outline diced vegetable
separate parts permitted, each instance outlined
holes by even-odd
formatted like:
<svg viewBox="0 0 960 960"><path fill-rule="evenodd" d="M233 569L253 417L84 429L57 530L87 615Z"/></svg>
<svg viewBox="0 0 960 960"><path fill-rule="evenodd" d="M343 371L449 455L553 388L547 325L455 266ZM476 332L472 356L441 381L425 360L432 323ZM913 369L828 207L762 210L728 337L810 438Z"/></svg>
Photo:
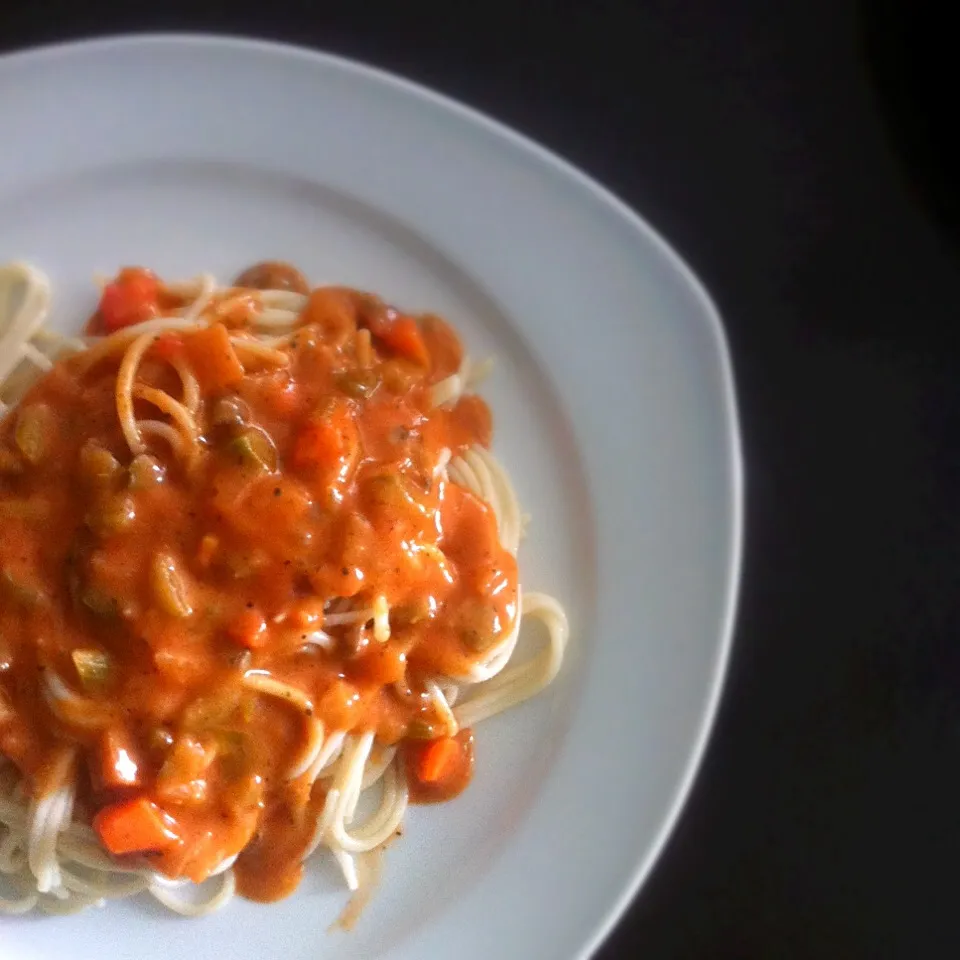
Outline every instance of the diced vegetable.
<svg viewBox="0 0 960 960"><path fill-rule="evenodd" d="M367 369L363 370L353 370L340 373L335 377L335 383L342 392L353 398L369 398L376 390L380 382L380 377L374 370Z"/></svg>
<svg viewBox="0 0 960 960"><path fill-rule="evenodd" d="M180 804L194 804L203 802L206 796L207 783L204 777L216 754L215 748L211 745L205 745L196 737L184 734L178 737L159 771L156 783L157 796L164 801Z"/></svg>
<svg viewBox="0 0 960 960"><path fill-rule="evenodd" d="M264 646L268 640L267 625L262 613L256 608L246 609L230 622L227 627L227 635L236 644L247 649L256 649Z"/></svg>
<svg viewBox="0 0 960 960"><path fill-rule="evenodd" d="M423 740L434 740L437 736L437 729L434 724L421 717L416 717L409 721L406 729L405 736L410 739Z"/></svg>
<svg viewBox="0 0 960 960"><path fill-rule="evenodd" d="M481 653L493 646L501 635L501 625L495 606L479 599L467 599L456 612L456 620L461 640L466 647L475 653Z"/></svg>
<svg viewBox="0 0 960 960"><path fill-rule="evenodd" d="M411 362L400 357L396 357L385 361L378 366L384 388L392 393L401 394L406 393L415 382L423 376L423 370Z"/></svg>
<svg viewBox="0 0 960 960"><path fill-rule="evenodd" d="M309 420L297 435L292 456L293 464L302 469L334 473L337 479L345 479L359 453L359 436L349 401L332 402L322 413Z"/></svg>
<svg viewBox="0 0 960 960"><path fill-rule="evenodd" d="M242 426L249 422L251 414L248 404L239 397L231 396L221 396L213 403L211 413L212 422L219 426Z"/></svg>
<svg viewBox="0 0 960 960"><path fill-rule="evenodd" d="M187 587L182 574L172 556L164 552L155 553L151 566L150 579L154 596L160 609L171 616L178 617L186 617L191 615L193 610L189 601Z"/></svg>
<svg viewBox="0 0 960 960"><path fill-rule="evenodd" d="M103 291L98 311L104 332L111 333L128 326L148 320L158 315L160 287L159 281L151 272L140 268L124 268L114 282L107 284Z"/></svg>
<svg viewBox="0 0 960 960"><path fill-rule="evenodd" d="M111 453L94 440L87 440L79 451L79 465L82 476L88 481L96 485L108 486L118 477L121 471L121 465Z"/></svg>
<svg viewBox="0 0 960 960"><path fill-rule="evenodd" d="M159 726L152 729L147 740L149 749L155 752L164 754L173 746L175 739L171 731L166 726Z"/></svg>
<svg viewBox="0 0 960 960"><path fill-rule="evenodd" d="M242 272L233 283L236 287L264 290L286 290L298 293L305 294L309 292L309 285L301 272L288 263L277 261L265 261L253 265Z"/></svg>
<svg viewBox="0 0 960 960"><path fill-rule="evenodd" d="M90 648L81 648L72 651L71 656L77 672L78 677L84 690L92 694L101 693L110 685L114 672L114 664L109 654L104 651Z"/></svg>
<svg viewBox="0 0 960 960"><path fill-rule="evenodd" d="M12 601L31 607L40 605L46 601L47 597L44 591L24 574L17 574L8 569L3 569L0 573L0 592Z"/></svg>
<svg viewBox="0 0 960 960"><path fill-rule="evenodd" d="M443 780L454 771L460 757L461 748L458 742L451 737L443 737L435 740L426 747L420 755L416 770L416 776L422 783L433 783Z"/></svg>
<svg viewBox="0 0 960 960"><path fill-rule="evenodd" d="M83 605L91 611L101 617L114 617L119 611L119 606L116 599L94 586L89 584L79 587L76 595Z"/></svg>
<svg viewBox="0 0 960 960"><path fill-rule="evenodd" d="M452 328L441 318L435 315L427 314L420 319L420 328L431 362L431 380L437 381L457 372L461 367L463 356L463 349L458 337Z"/></svg>
<svg viewBox="0 0 960 960"><path fill-rule="evenodd" d="M165 479L165 469L156 459L148 454L140 454L134 458L129 467L129 482L132 489L146 489L163 483Z"/></svg>
<svg viewBox="0 0 960 960"><path fill-rule="evenodd" d="M119 789L139 786L141 782L140 765L137 758L137 752L128 731L122 728L114 727L106 730L102 733L99 742L99 768L97 775L100 785L107 789Z"/></svg>
<svg viewBox="0 0 960 960"><path fill-rule="evenodd" d="M354 358L357 364L362 368L368 368L373 364L374 357L370 330L365 328L357 331L354 340Z"/></svg>
<svg viewBox="0 0 960 960"><path fill-rule="evenodd" d="M102 808L93 818L93 825L106 849L114 855L120 855L165 850L178 841L174 820L148 798L142 796Z"/></svg>
<svg viewBox="0 0 960 960"><path fill-rule="evenodd" d="M15 441L25 459L32 465L37 465L45 459L55 445L55 416L50 407L42 403L35 403L21 409L18 414L15 432Z"/></svg>
<svg viewBox="0 0 960 960"><path fill-rule="evenodd" d="M312 292L301 318L304 325L318 325L328 343L336 346L345 343L357 326L357 318L356 295L351 291L336 287L319 287Z"/></svg>
<svg viewBox="0 0 960 960"><path fill-rule="evenodd" d="M95 532L103 536L109 536L117 533L130 526L136 517L135 501L130 495L124 493L111 496L90 510L86 518L87 525Z"/></svg>
<svg viewBox="0 0 960 960"><path fill-rule="evenodd" d="M407 499L400 476L393 472L377 473L368 479L363 486L363 496L371 506L390 511L396 510L405 504Z"/></svg>
<svg viewBox="0 0 960 960"><path fill-rule="evenodd" d="M417 323L413 318L401 316L396 318L392 323L385 324L378 330L371 328L371 332L391 350L396 354L406 358L421 366L428 366L430 358L427 349Z"/></svg>
<svg viewBox="0 0 960 960"><path fill-rule="evenodd" d="M426 619L434 618L437 611L437 601L432 595L424 595L416 598L396 607L391 610L391 620L395 621L398 626L414 625Z"/></svg>
<svg viewBox="0 0 960 960"><path fill-rule="evenodd" d="M220 543L219 538L211 534L206 534L201 539L197 552L197 561L200 567L204 569L208 568L211 564L219 548Z"/></svg>
<svg viewBox="0 0 960 960"><path fill-rule="evenodd" d="M202 387L206 392L226 390L242 381L245 371L237 356L226 328L222 324L216 323L190 335L185 341L186 351L192 361L193 369Z"/></svg>
<svg viewBox="0 0 960 960"><path fill-rule="evenodd" d="M229 447L230 451L236 454L242 465L254 467L271 473L276 470L278 461L276 448L269 436L259 428L252 427L245 430L230 441Z"/></svg>
<svg viewBox="0 0 960 960"><path fill-rule="evenodd" d="M489 447L492 437L492 419L489 408L483 399L475 394L468 394L459 399L450 414L451 438L455 444L467 446L477 443Z"/></svg>
<svg viewBox="0 0 960 960"><path fill-rule="evenodd" d="M159 359L165 360L169 362L183 356L185 350L183 337L180 334L168 331L161 334L154 342L150 349L152 355Z"/></svg>

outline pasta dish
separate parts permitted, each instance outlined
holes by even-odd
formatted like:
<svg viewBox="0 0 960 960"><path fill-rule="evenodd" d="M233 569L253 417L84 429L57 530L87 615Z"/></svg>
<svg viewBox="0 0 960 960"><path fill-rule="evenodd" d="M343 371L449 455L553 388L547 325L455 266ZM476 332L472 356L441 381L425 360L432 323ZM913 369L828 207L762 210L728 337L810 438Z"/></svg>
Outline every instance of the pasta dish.
<svg viewBox="0 0 960 960"><path fill-rule="evenodd" d="M359 904L376 882L381 852L399 832L408 803L449 801L471 780L476 725L540 692L559 672L569 629L562 607L550 596L522 589L516 556L526 523L507 475L491 453L492 423L488 406L473 390L486 370L471 365L454 330L438 316L409 314L370 294L344 287L312 286L290 265L265 261L221 287L210 276L168 283L144 268L125 268L103 284L98 305L80 337L62 337L44 328L51 288L43 273L21 262L0 269L0 913L69 912L145 891L176 912L196 916L223 906L234 894L269 902L293 892L312 853L327 850ZM539 620L540 644L515 657L522 622Z"/></svg>

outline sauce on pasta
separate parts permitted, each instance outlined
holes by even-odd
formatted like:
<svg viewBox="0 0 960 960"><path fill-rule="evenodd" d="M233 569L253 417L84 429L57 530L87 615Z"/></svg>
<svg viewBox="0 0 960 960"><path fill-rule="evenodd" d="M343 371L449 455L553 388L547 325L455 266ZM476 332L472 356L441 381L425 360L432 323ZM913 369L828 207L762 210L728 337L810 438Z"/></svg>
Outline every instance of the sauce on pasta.
<svg viewBox="0 0 960 960"><path fill-rule="evenodd" d="M256 289L237 290L202 327L166 330L149 341L137 365L131 412L140 449L132 449L118 413L117 390L129 341L110 339L60 361L32 386L0 429L0 752L18 768L31 795L42 796L73 764L78 804L112 855L142 858L165 876L201 881L234 856L238 891L256 900L275 900L294 889L327 797L325 781L289 773L311 749L308 718L320 719L325 731L374 734L373 753L400 743L413 800L448 800L467 784L473 764L470 731L457 733L430 691L431 678L464 676L518 624L518 575L515 557L500 544L494 511L471 491L445 479L445 461L491 441L491 415L482 400L470 394L439 408L431 401L433 387L460 367L462 352L457 336L440 318L403 315L371 295L341 287L310 290L293 336L268 348L243 345L250 324L265 307ZM145 270L127 270L108 286L89 331L114 333L178 307L178 298ZM303 276L285 265L262 264L240 276L241 285L305 292ZM177 420L192 405L193 432Z"/></svg>

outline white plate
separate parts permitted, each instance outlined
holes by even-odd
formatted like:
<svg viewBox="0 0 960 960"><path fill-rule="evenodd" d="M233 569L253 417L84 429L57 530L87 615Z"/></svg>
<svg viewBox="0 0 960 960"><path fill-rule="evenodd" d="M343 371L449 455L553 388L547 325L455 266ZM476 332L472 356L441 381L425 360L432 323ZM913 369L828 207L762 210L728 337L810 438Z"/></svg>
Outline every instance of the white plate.
<svg viewBox="0 0 960 960"><path fill-rule="evenodd" d="M498 372L485 388L496 418L496 446L534 520L520 556L524 583L562 598L572 619L572 648L560 680L537 701L479 727L476 782L455 804L413 810L405 837L388 853L383 886L351 935L324 932L345 901L332 868L314 863L297 894L271 908L238 901L210 919L184 922L138 900L71 918L0 920L0 951L6 960L64 957L127 960L380 957L533 960L588 956L649 870L686 796L714 714L728 652L740 557L741 473L733 387L720 321L705 292L681 261L644 222L596 184L535 145L476 113L404 81L339 59L270 44L210 38L120 38L0 58L0 259L27 258L47 270L55 282L57 324L76 327L93 303L90 274L137 262L178 277L209 268L224 278L257 258L289 259L314 278L371 288L406 306L441 311L462 331L474 356L495 355Z"/></svg>

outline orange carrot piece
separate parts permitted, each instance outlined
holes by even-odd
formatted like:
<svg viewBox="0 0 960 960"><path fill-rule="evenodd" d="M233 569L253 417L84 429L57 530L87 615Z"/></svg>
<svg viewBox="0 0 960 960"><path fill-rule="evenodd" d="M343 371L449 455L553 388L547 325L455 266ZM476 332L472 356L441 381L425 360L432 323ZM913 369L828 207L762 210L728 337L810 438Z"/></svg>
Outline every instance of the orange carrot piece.
<svg viewBox="0 0 960 960"><path fill-rule="evenodd" d="M140 769L135 748L127 731L121 727L107 728L101 736L99 743L99 781L105 789L120 789L139 786L141 782Z"/></svg>
<svg viewBox="0 0 960 960"><path fill-rule="evenodd" d="M338 470L354 456L359 438L350 408L345 402L336 404L326 416L309 420L301 430L296 439L293 452L293 465L299 468L330 470Z"/></svg>
<svg viewBox="0 0 960 960"><path fill-rule="evenodd" d="M209 391L222 390L238 384L244 378L244 369L237 356L226 328L223 324L217 323L187 336L184 340L186 351L192 361L194 371L202 387Z"/></svg>
<svg viewBox="0 0 960 960"><path fill-rule="evenodd" d="M159 281L152 272L141 268L123 268L114 281L105 286L102 294L98 313L94 319L100 323L91 322L92 332L112 333L124 327L136 324L152 318L158 314Z"/></svg>
<svg viewBox="0 0 960 960"><path fill-rule="evenodd" d="M422 366L428 366L430 359L429 353L416 321L410 317L399 317L390 324L384 327L377 336L394 352L417 363Z"/></svg>
<svg viewBox="0 0 960 960"><path fill-rule="evenodd" d="M162 850L174 844L178 838L174 828L175 822L155 804L143 795L136 798L102 808L94 817L93 825L106 849L116 855Z"/></svg>
<svg viewBox="0 0 960 960"><path fill-rule="evenodd" d="M298 467L331 467L335 465L341 454L340 436L334 425L328 421L312 420L306 424L297 437L293 453L293 464Z"/></svg>
<svg viewBox="0 0 960 960"><path fill-rule="evenodd" d="M476 394L469 394L460 398L449 414L451 447L468 446L477 443L488 448L492 439L492 418L489 408L484 400Z"/></svg>
<svg viewBox="0 0 960 960"><path fill-rule="evenodd" d="M266 621L261 613L257 608L246 609L230 622L227 627L227 635L236 644L246 649L255 649L263 647L266 643L268 638Z"/></svg>
<svg viewBox="0 0 960 960"><path fill-rule="evenodd" d="M202 537L197 550L197 561L201 568L205 569L209 568L219 548L219 538L211 534L207 534Z"/></svg>
<svg viewBox="0 0 960 960"><path fill-rule="evenodd" d="M457 372L461 367L463 356L463 348L457 335L447 323L437 316L429 314L421 318L419 327L431 362L431 380L437 381Z"/></svg>
<svg viewBox="0 0 960 960"><path fill-rule="evenodd" d="M417 769L417 776L420 781L426 783L433 783L443 780L454 767L458 758L461 747L453 737L444 737L432 741L421 755Z"/></svg>
<svg viewBox="0 0 960 960"><path fill-rule="evenodd" d="M168 361L171 361L183 355L184 351L184 343L182 337L176 333L166 332L160 335L151 348L151 353L158 358Z"/></svg>

